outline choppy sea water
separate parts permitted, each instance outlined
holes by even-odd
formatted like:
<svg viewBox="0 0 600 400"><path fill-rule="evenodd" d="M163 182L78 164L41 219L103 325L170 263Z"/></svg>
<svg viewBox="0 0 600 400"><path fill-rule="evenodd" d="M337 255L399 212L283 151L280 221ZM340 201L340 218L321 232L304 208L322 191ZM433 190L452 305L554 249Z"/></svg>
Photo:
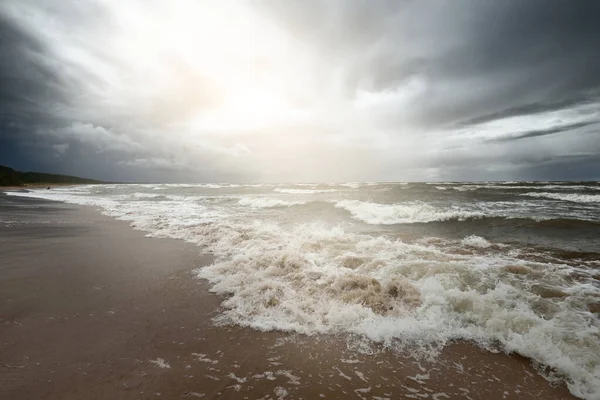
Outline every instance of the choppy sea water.
<svg viewBox="0 0 600 400"><path fill-rule="evenodd" d="M434 358L449 341L464 338L492 351L515 352L532 359L548 379L565 381L573 394L586 398L600 398L600 183L520 182L486 183L375 183L242 185L226 184L196 184L97 185L10 193L19 196L28 196L98 207L106 214L130 222L133 227L148 232L148 236L176 238L194 243L216 256L215 264L195 270L196 275L211 282L213 292L224 295L223 308L215 323L236 324L262 330L291 331L309 335L330 333L354 335L418 357Z"/></svg>

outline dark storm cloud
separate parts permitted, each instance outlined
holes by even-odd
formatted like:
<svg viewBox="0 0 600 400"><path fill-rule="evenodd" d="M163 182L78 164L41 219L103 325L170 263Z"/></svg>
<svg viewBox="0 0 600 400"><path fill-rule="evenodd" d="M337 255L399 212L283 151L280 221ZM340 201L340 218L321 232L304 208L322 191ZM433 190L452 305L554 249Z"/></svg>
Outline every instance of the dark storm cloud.
<svg viewBox="0 0 600 400"><path fill-rule="evenodd" d="M415 76L422 76L430 82L430 87L412 111L412 117L427 125L452 122L470 115L474 117L538 102L567 103L576 99L586 100L585 93L600 86L600 53L596 49L600 34L597 21L600 16L600 4L593 2L527 1L482 2L458 0L450 2L436 1L405 2L391 1L338 1L314 3L272 1L261 3L286 24L295 27L295 32L316 43L316 47L325 54L332 68L337 68L336 60L348 63L342 66L344 83L349 94L358 89L385 90Z"/></svg>
<svg viewBox="0 0 600 400"><path fill-rule="evenodd" d="M540 130L532 130L524 132L513 134L499 138L491 139L486 140L489 142L503 142L512 141L543 136L552 135L559 133L572 131L573 130L591 125L596 124L599 122L598 120L594 121L585 122L570 124L555 128Z"/></svg>
<svg viewBox="0 0 600 400"><path fill-rule="evenodd" d="M516 111L521 107L521 112L539 112L544 106L555 109L589 101L589 92L596 92L600 85L600 76L596 72L600 66L600 53L594 50L600 38L600 29L597 23L600 12L600 4L591 2L533 1L513 1L509 2L479 2L479 6L475 6L476 12L468 20L462 29L460 43L454 46L453 51L435 63L435 73L448 79L467 79L472 76L490 83L494 90L475 100L479 105L467 101L466 105L474 110L495 110L501 107ZM459 108L461 114L473 113L465 108Z"/></svg>
<svg viewBox="0 0 600 400"><path fill-rule="evenodd" d="M169 48L160 48L170 32L161 24L165 8L189 7L184 0L170 6L166 2L30 1L6 0L0 7L0 142L30 158L30 164L70 173L81 171L106 179L217 180L319 180L486 179L548 178L554 172L589 178L598 164L600 105L600 3L591 1L521 0L494 1L456 0L393 1L343 0L312 2L274 0L224 3L223 7L249 7L280 30L272 35L286 44L289 53L259 55L247 65L224 63L235 74L262 65L266 74L287 76L285 92L291 104L302 108L307 117L299 123L290 118L246 132L224 134L197 127L195 120L226 104L224 84L205 72L203 66L240 49L218 50L224 43L223 32L207 42L196 36L189 42L197 63L185 58L178 47L186 37L178 35ZM154 33L160 32L147 43L139 40Z"/></svg>
<svg viewBox="0 0 600 400"><path fill-rule="evenodd" d="M583 93L572 97L560 100L552 100L522 105L480 116L461 122L456 126L463 126L474 125L509 117L537 114L545 112L559 110L579 105L600 103L600 95L598 94Z"/></svg>
<svg viewBox="0 0 600 400"><path fill-rule="evenodd" d="M38 62L45 49L41 43L28 35L4 17L0 16L0 101L2 105L0 112L0 123L7 132L23 131L38 120L54 120L54 115L47 107L54 102L61 101L63 94L59 87L60 79L57 71L50 65Z"/></svg>
<svg viewBox="0 0 600 400"><path fill-rule="evenodd" d="M42 169L50 169L60 172L75 172L68 168L64 170L57 163L52 146L57 143L39 138L33 133L40 128L57 127L65 122L59 111L62 105L67 101L68 95L62 88L60 72L50 63L46 62L45 48L43 44L0 13L0 146L2 146L0 164L9 164L17 168L29 170Z"/></svg>
<svg viewBox="0 0 600 400"><path fill-rule="evenodd" d="M57 172L82 174L108 180L189 180L240 179L241 174L236 171L223 171L208 157L201 171L193 170L182 158L186 145L170 140L157 130L200 107L208 105L207 97L213 100L219 96L209 82L202 81L189 66L166 54L164 60L171 72L169 87L159 93L142 94L129 92L125 84L123 92L112 96L111 91L121 88L118 82L136 74L129 64L111 54L109 34L117 23L105 2L76 2L60 3L40 1L31 3L7 2L0 6L0 132L3 149L12 149L0 161L22 169L41 168ZM189 159L207 152L201 149ZM154 82L147 81L147 87L152 88Z"/></svg>

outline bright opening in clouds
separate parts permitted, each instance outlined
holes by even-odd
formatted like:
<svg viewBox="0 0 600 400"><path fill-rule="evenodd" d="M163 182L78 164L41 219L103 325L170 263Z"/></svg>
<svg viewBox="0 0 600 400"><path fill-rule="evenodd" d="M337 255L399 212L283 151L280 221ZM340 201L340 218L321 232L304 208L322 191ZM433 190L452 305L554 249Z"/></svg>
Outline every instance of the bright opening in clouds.
<svg viewBox="0 0 600 400"><path fill-rule="evenodd" d="M5 0L0 5L0 162L21 169L39 169L111 180L192 181L311 181L600 179L600 96L599 7L595 2L538 1L318 1L143 1L89 0L85 1Z"/></svg>

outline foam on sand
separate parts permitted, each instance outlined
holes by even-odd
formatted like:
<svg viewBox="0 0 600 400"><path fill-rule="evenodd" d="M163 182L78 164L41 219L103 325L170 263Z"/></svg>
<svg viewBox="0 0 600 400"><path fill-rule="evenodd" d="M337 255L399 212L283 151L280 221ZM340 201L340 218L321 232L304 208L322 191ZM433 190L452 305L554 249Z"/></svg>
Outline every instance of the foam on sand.
<svg viewBox="0 0 600 400"><path fill-rule="evenodd" d="M157 358L156 360L150 360L149 362L156 365L160 368L165 369L169 369L171 368L170 364L165 361L165 360L161 358Z"/></svg>

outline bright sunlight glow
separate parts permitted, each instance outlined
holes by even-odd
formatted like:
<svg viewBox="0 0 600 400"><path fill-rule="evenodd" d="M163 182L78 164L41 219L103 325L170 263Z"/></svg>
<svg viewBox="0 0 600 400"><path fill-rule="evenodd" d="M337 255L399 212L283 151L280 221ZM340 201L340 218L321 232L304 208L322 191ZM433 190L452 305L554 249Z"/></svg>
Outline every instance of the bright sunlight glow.
<svg viewBox="0 0 600 400"><path fill-rule="evenodd" d="M289 79L293 74L286 60L287 47L284 34L270 23L239 2L178 2L176 7L169 3L160 3L159 7L148 10L119 4L122 31L116 41L118 50L141 71L139 86L148 86L147 77L153 77L152 87L170 86L172 78L160 67L172 59L184 60L182 68L210 83L211 91L217 93L218 101L211 101L212 108L190 115L190 124L201 131L208 130L217 132L240 131L252 131L287 119L295 112L289 104L287 90ZM181 92L196 90L183 87Z"/></svg>

